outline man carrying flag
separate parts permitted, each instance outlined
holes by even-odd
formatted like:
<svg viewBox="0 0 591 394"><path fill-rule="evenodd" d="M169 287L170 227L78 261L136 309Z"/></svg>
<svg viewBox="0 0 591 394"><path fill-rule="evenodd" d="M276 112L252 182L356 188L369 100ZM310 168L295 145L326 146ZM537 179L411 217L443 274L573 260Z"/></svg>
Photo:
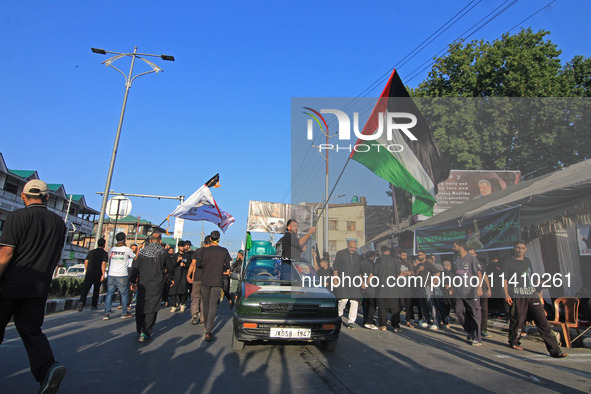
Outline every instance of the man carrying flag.
<svg viewBox="0 0 591 394"><path fill-rule="evenodd" d="M442 156L426 121L410 97L395 69L371 114L362 132L373 143L365 144L363 149L353 150L350 157L365 166L377 175L395 186L410 192L414 197L411 213L432 216L438 184L449 177L449 164ZM415 122L401 121L406 115L410 115ZM356 143L356 147L363 142L360 138Z"/></svg>

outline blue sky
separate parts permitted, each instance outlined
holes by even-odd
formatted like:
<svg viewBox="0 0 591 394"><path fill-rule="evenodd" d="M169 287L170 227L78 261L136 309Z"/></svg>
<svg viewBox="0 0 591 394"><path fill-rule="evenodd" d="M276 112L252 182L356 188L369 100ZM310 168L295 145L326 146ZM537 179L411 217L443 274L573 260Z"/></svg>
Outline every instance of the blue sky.
<svg viewBox="0 0 591 394"><path fill-rule="evenodd" d="M355 97L468 4L477 6L399 70L404 82L414 87L426 77L428 69L409 80L416 69L504 1L488 0L478 3L466 1L417 1L412 4L390 1L238 1L213 2L155 1L48 2L36 1L3 3L0 30L4 42L0 55L0 117L2 121L0 149L10 169L38 169L41 178L51 183L64 183L67 192L85 194L90 205L98 210L101 199L95 192L103 191L124 92L123 76L99 63L108 57L91 53L90 47L130 53L137 44L139 52L175 55L176 62L155 61L166 72L138 78L131 87L111 189L119 192L187 196L218 171L223 185L212 193L222 208L237 218L224 239L231 252L237 250L244 235L249 200L288 202L290 194L291 97ZM577 55L591 55L591 28L587 20L591 7L589 1L559 0L520 26L551 31L550 39L563 51L563 62ZM548 1L520 0L469 39L495 39L545 5ZM135 199L132 214L158 223L175 209L175 201ZM322 161L309 155L309 173L322 172ZM185 232L199 233L201 223L185 223ZM124 58L114 64L126 71L130 64ZM368 203L388 204L386 195ZM369 94L379 96L385 81ZM143 63L136 63L136 72L145 71ZM206 234L215 228L212 224L204 224ZM187 234L186 238L199 241L198 234Z"/></svg>

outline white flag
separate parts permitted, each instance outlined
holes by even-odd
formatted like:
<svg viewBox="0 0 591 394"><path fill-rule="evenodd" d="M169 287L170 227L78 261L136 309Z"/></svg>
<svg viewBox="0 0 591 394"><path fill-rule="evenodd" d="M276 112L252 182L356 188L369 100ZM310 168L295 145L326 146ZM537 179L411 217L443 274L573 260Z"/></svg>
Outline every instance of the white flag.
<svg viewBox="0 0 591 394"><path fill-rule="evenodd" d="M208 221L215 224L225 233L229 226L234 223L235 219L228 213L219 209L208 187L204 185L200 188L176 209L171 215L172 216L184 219L196 221Z"/></svg>

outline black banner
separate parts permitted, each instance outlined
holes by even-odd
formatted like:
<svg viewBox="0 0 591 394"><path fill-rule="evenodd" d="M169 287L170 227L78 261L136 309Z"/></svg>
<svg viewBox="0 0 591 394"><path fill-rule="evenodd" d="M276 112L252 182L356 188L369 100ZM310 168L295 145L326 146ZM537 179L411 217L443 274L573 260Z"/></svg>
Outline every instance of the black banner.
<svg viewBox="0 0 591 394"><path fill-rule="evenodd" d="M434 254L452 253L454 241L466 240L468 248L473 248L479 251L499 250L512 248L514 242L520 238L520 223L519 206L509 209L460 221L452 221L439 225L415 230L415 251L421 251Z"/></svg>

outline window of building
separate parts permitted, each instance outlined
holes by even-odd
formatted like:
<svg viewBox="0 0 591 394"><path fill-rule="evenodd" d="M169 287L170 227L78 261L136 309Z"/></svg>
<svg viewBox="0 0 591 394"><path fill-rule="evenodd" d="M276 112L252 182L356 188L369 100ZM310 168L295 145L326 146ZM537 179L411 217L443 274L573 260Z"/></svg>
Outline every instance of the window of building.
<svg viewBox="0 0 591 394"><path fill-rule="evenodd" d="M329 220L329 230L337 230L337 220Z"/></svg>
<svg viewBox="0 0 591 394"><path fill-rule="evenodd" d="M7 180L4 188L6 191L7 192L14 194L18 194L18 183L14 183L13 181L9 180Z"/></svg>
<svg viewBox="0 0 591 394"><path fill-rule="evenodd" d="M347 231L356 231L356 223L353 221L347 221Z"/></svg>
<svg viewBox="0 0 591 394"><path fill-rule="evenodd" d="M337 249L336 243L337 242L333 240L329 240L328 243L329 250L333 251Z"/></svg>
<svg viewBox="0 0 591 394"><path fill-rule="evenodd" d="M0 220L0 231L2 231L4 223L4 220Z"/></svg>

